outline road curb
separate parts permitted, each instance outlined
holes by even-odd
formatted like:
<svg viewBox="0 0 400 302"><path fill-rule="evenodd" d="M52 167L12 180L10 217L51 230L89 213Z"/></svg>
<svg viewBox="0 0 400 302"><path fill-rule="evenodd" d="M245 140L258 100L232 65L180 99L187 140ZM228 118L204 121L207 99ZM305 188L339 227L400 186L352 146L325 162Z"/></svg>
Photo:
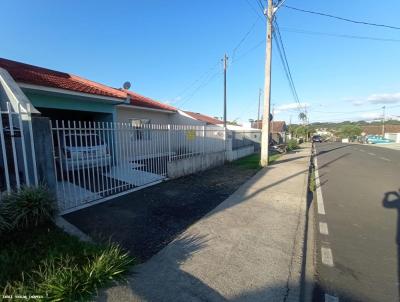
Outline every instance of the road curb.
<svg viewBox="0 0 400 302"><path fill-rule="evenodd" d="M313 296L315 284L315 223L314 210L315 204L314 199L314 193L310 189L310 182L312 173L314 168L313 163L315 152L314 146L311 146L311 152L309 162L309 166L306 189L306 199L304 215L304 234L303 247L302 268L301 291L300 301L307 302L313 301Z"/></svg>
<svg viewBox="0 0 400 302"><path fill-rule="evenodd" d="M294 244L290 274L288 277L288 292L284 300L285 301L299 301L310 302L313 300L314 282L314 223L310 216L312 216L312 197L309 201L309 188L313 159L313 147L309 153L308 166L304 183L304 190L302 196L302 201L299 207L299 220Z"/></svg>

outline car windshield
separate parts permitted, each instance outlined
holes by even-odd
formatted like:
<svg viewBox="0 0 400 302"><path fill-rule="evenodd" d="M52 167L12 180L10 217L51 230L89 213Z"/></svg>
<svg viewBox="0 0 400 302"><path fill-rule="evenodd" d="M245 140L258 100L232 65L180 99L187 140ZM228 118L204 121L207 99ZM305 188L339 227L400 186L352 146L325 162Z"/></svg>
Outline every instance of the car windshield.
<svg viewBox="0 0 400 302"><path fill-rule="evenodd" d="M66 135L65 138L65 146L70 147L90 147L102 145L104 144L103 142L98 135L79 135L71 137L72 136Z"/></svg>

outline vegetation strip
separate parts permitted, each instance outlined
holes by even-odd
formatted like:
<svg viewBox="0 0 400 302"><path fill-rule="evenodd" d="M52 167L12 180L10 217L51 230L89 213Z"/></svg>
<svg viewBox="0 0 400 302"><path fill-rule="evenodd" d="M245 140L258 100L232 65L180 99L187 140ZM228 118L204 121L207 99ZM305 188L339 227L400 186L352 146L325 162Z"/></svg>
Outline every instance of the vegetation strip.
<svg viewBox="0 0 400 302"><path fill-rule="evenodd" d="M11 195L1 204L0 213L0 288L3 296L10 297L13 301L17 296L28 297L32 295L47 301L75 301L86 300L102 287L111 281L121 279L123 275L135 261L117 245L112 243L100 245L80 241L76 238L65 233L51 222L54 211L54 200L49 192L43 187L38 188L23 188L18 192Z"/></svg>

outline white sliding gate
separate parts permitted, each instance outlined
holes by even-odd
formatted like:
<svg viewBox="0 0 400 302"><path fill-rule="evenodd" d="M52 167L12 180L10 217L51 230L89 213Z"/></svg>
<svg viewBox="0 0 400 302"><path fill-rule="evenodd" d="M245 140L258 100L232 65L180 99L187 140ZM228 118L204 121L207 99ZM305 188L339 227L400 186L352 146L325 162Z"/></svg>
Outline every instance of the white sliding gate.
<svg viewBox="0 0 400 302"><path fill-rule="evenodd" d="M3 195L12 191L20 189L24 185L28 186L33 185L38 185L38 179L36 165L36 161L30 111L22 110L19 103L14 110L10 102L6 102L4 110L0 110L0 202Z"/></svg>
<svg viewBox="0 0 400 302"><path fill-rule="evenodd" d="M57 191L58 203L61 213L67 213L98 202L160 182L167 177L167 162L213 152L224 151L226 135L223 128L216 126L156 125L133 125L126 123L67 121L51 121L53 145L53 156L57 181Z"/></svg>

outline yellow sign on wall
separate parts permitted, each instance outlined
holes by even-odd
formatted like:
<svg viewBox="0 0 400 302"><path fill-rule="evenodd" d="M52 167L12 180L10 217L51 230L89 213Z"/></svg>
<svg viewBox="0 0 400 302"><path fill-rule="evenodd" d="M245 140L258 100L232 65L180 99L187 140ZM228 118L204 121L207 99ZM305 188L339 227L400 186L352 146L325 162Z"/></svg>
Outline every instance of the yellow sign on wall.
<svg viewBox="0 0 400 302"><path fill-rule="evenodd" d="M190 140L194 140L196 137L196 131L194 130L188 130L186 133L187 139Z"/></svg>

